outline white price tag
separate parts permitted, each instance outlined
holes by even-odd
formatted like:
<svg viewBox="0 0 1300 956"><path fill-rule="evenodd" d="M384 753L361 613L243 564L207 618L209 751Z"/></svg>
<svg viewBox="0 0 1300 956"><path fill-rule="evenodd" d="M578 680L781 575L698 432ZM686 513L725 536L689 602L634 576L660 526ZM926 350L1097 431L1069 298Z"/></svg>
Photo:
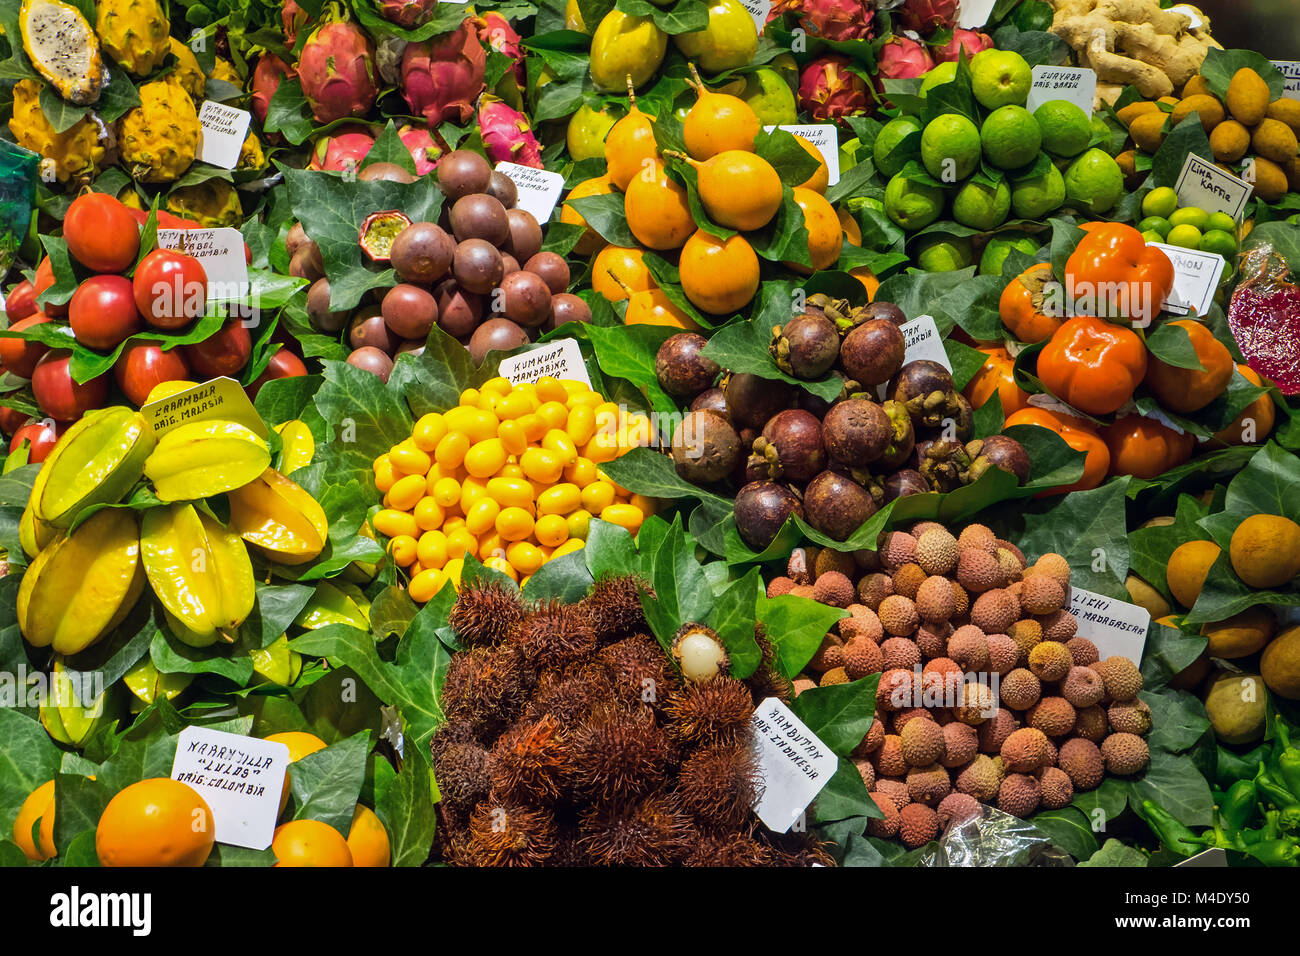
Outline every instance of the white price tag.
<svg viewBox="0 0 1300 956"><path fill-rule="evenodd" d="M776 698L767 698L755 709L750 719L754 734L754 747L764 785L755 812L763 823L775 833L786 833L830 780L838 767L838 759L785 704Z"/></svg>
<svg viewBox="0 0 1300 956"><path fill-rule="evenodd" d="M290 752L286 744L189 725L179 736L171 777L190 786L203 797L212 811L215 841L260 850L271 846Z"/></svg>
<svg viewBox="0 0 1300 956"><path fill-rule="evenodd" d="M507 162L500 162L495 168L515 183L518 192L517 207L531 213L540 225L546 225L564 189L564 178L560 174L549 171Z"/></svg>
<svg viewBox="0 0 1300 956"><path fill-rule="evenodd" d="M1180 206L1196 206L1211 213L1223 212L1240 223L1244 208L1253 191L1253 185L1226 172L1196 155L1189 153L1175 184Z"/></svg>
<svg viewBox="0 0 1300 956"><path fill-rule="evenodd" d="M226 169L234 169L238 162L243 144L246 138L251 119L250 112L205 99L199 111L199 120L203 130L196 159Z"/></svg>
<svg viewBox="0 0 1300 956"><path fill-rule="evenodd" d="M905 349L904 364L919 360L929 360L937 362L951 372L952 368L934 319L928 315L922 315L900 326L905 340ZM883 401L888 388L888 383L882 383L877 388L877 395Z"/></svg>
<svg viewBox="0 0 1300 956"><path fill-rule="evenodd" d="M1077 635L1088 639L1096 645L1102 659L1112 656L1123 656L1140 665L1151 616L1144 608L1077 587L1069 588L1069 609L1079 621Z"/></svg>
<svg viewBox="0 0 1300 956"><path fill-rule="evenodd" d="M1283 97L1300 100L1300 61L1272 61L1274 65L1282 72L1285 82Z"/></svg>
<svg viewBox="0 0 1300 956"><path fill-rule="evenodd" d="M238 229L227 227L206 229L157 229L158 248L177 250L193 256L201 261L208 279L207 298L214 301L219 300L241 299L247 296L249 284L244 239Z"/></svg>
<svg viewBox="0 0 1300 956"><path fill-rule="evenodd" d="M958 18L958 26L963 29L978 30L986 25L996 5L996 0L961 0Z"/></svg>
<svg viewBox="0 0 1300 956"><path fill-rule="evenodd" d="M498 374L509 380L512 385L537 382L542 376L581 381L590 387L591 383L578 343L575 339L559 339L507 358L499 363Z"/></svg>
<svg viewBox="0 0 1300 956"><path fill-rule="evenodd" d="M141 413L149 423L156 437L160 437L168 431L182 424L213 419L234 421L247 427L263 439L268 437L268 429L241 385L233 378L219 377L142 406Z"/></svg>
<svg viewBox="0 0 1300 956"><path fill-rule="evenodd" d="M1193 250L1162 243L1148 243L1164 251L1172 263L1175 271L1174 285L1169 297L1161 306L1167 311L1182 315L1193 313L1199 317L1207 314L1226 267L1226 260L1218 254Z"/></svg>
<svg viewBox="0 0 1300 956"><path fill-rule="evenodd" d="M763 127L768 132L778 128L802 137L816 147L828 168L828 185L835 185L840 178L837 130L835 124L810 124L808 125L783 125L779 127L771 126Z"/></svg>
<svg viewBox="0 0 1300 956"><path fill-rule="evenodd" d="M742 4L750 14L759 33L762 34L772 6L771 0L741 0Z"/></svg>
<svg viewBox="0 0 1300 956"><path fill-rule="evenodd" d="M1088 116L1092 115L1098 77L1093 69L1057 66L1039 65L1032 69L1033 79L1027 102L1027 108L1031 113L1044 103L1056 100L1065 100L1073 103L1085 112Z"/></svg>

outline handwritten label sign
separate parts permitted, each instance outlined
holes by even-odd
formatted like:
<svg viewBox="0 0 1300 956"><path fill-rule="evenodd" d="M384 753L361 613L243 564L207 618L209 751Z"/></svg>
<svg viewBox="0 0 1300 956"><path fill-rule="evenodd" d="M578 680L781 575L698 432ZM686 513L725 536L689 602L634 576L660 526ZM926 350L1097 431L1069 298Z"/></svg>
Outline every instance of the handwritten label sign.
<svg viewBox="0 0 1300 956"><path fill-rule="evenodd" d="M1069 609L1078 620L1077 636L1086 637L1096 645L1102 659L1112 656L1123 656L1140 665L1142 654L1150 623L1150 614L1144 608L1077 587L1069 588Z"/></svg>
<svg viewBox="0 0 1300 956"><path fill-rule="evenodd" d="M158 247L184 252L200 260L208 279L207 300L241 299L247 296L249 284L244 240L238 229L227 227L206 229L157 229Z"/></svg>
<svg viewBox="0 0 1300 956"><path fill-rule="evenodd" d="M197 157L201 161L226 169L234 169L238 162L243 144L246 138L251 119L250 112L205 99L199 111L199 119L202 131Z"/></svg>
<svg viewBox="0 0 1300 956"><path fill-rule="evenodd" d="M767 698L751 714L751 725L754 731L754 749L764 783L763 792L754 811L772 832L785 833L797 821L811 802L830 780L838 767L838 757L778 698Z"/></svg>
<svg viewBox="0 0 1300 956"><path fill-rule="evenodd" d="M763 33L772 5L771 0L741 0L742 4L751 16L759 33Z"/></svg>
<svg viewBox="0 0 1300 956"><path fill-rule="evenodd" d="M537 382L543 375L555 378L582 381L590 387L591 383L578 343L575 339L560 339L504 359L499 363L498 374L508 379L512 385Z"/></svg>
<svg viewBox="0 0 1300 956"><path fill-rule="evenodd" d="M1283 74L1285 83L1282 96L1300 101L1300 61L1271 61Z"/></svg>
<svg viewBox="0 0 1300 956"><path fill-rule="evenodd" d="M187 784L202 796L212 811L214 835L217 842L261 850L270 847L279 811L279 801L289 760L289 750L285 744L191 725L180 733L170 778Z"/></svg>
<svg viewBox="0 0 1300 956"><path fill-rule="evenodd" d="M937 362L951 372L952 368L934 319L927 315L922 315L900 326L905 342L905 351L904 364L919 360L929 360ZM889 383L883 383L876 388L879 397L883 402Z"/></svg>
<svg viewBox="0 0 1300 956"><path fill-rule="evenodd" d="M1226 267L1226 260L1218 254L1193 250L1162 243L1148 243L1165 252L1174 266L1175 274L1174 285L1169 297L1163 304L1163 308L1170 312L1183 315L1191 313L1202 317L1207 314Z"/></svg>
<svg viewBox="0 0 1300 956"><path fill-rule="evenodd" d="M160 437L168 431L182 424L213 419L233 421L243 425L265 439L268 434L266 427L241 385L232 378L221 377L184 390L175 394L143 406L141 412L149 423L156 437Z"/></svg>
<svg viewBox="0 0 1300 956"><path fill-rule="evenodd" d="M835 185L840 179L839 160L839 150L836 126L832 124L807 124L799 125L765 126L765 131L769 132L778 128L804 138L817 148L827 166L828 174L828 185Z"/></svg>
<svg viewBox="0 0 1300 956"><path fill-rule="evenodd" d="M1211 213L1222 212L1240 222L1245 205L1253 193L1253 185L1226 172L1209 162L1194 154L1189 153L1175 184L1180 206L1196 206Z"/></svg>
<svg viewBox="0 0 1300 956"><path fill-rule="evenodd" d="M1056 100L1065 100L1073 103L1091 117L1093 109L1098 77L1093 69L1044 65L1037 65L1032 70L1032 85L1028 95L1027 108L1031 113L1044 103Z"/></svg>
<svg viewBox="0 0 1300 956"><path fill-rule="evenodd" d="M564 178L560 174L517 164L502 161L496 166L496 170L503 173L515 183L518 193L517 207L531 213L540 225L547 223L564 188Z"/></svg>
<svg viewBox="0 0 1300 956"><path fill-rule="evenodd" d="M987 24L996 4L996 0L961 0L958 21L958 26L963 29L980 29Z"/></svg>

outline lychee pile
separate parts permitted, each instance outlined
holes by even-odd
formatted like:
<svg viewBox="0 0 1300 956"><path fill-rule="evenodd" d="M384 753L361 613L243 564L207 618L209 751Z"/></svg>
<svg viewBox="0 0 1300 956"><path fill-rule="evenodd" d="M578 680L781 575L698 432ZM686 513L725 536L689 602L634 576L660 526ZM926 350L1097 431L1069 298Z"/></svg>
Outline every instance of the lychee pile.
<svg viewBox="0 0 1300 956"><path fill-rule="evenodd" d="M971 524L955 535L939 523L922 521L909 530L883 533L876 552L794 551L786 575L770 581L768 597L792 593L849 611L826 638L794 687L795 692L880 674L874 723L852 755L883 817L870 823L868 833L916 847L934 839L952 819L966 819L983 802L1020 817L1070 804L1076 791L1094 790L1107 774L1129 776L1147 767L1151 712L1137 696L1143 680L1135 663L1118 655L1101 660L1093 642L1076 634L1077 620L1068 609L1070 566L1061 555L1046 552L1031 565L1019 549L981 524Z"/></svg>
<svg viewBox="0 0 1300 956"><path fill-rule="evenodd" d="M439 699L448 719L432 737L431 747L440 795L437 858L459 866L785 866L834 865L824 843L809 834L774 835L757 820L753 810L763 784L752 746L751 716L757 702L778 692L771 645L764 642L765 662L746 683L725 675L726 655L719 642L715 655L700 646L717 637L700 625L683 626L671 656L648 634L639 599L646 582L630 576L603 578L580 603L529 605L504 585L478 582L464 585L447 619L465 649L452 656Z"/></svg>

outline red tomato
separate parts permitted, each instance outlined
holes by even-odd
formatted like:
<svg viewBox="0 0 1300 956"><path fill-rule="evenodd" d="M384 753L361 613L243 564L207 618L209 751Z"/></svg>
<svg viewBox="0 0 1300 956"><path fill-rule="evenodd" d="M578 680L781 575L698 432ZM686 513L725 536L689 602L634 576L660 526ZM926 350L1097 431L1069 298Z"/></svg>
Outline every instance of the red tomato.
<svg viewBox="0 0 1300 956"><path fill-rule="evenodd" d="M12 437L9 448L10 452L16 451L24 439L30 442L28 464L43 462L66 429L66 424L49 418L42 420L34 420L18 429Z"/></svg>
<svg viewBox="0 0 1300 956"><path fill-rule="evenodd" d="M202 380L225 376L233 376L243 369L249 358L252 346L251 337L247 329L240 320L232 320L205 341L191 345L183 346L186 358L197 377Z"/></svg>
<svg viewBox="0 0 1300 956"><path fill-rule="evenodd" d="M38 407L48 416L59 421L71 422L81 417L86 411L103 406L107 396L107 377L102 375L83 383L77 383L71 375L69 365L72 352L64 350L51 350L38 362L32 377L32 388Z"/></svg>
<svg viewBox="0 0 1300 956"><path fill-rule="evenodd" d="M55 284L55 279L51 262L47 255L38 266L35 274L34 291L38 299L44 292ZM51 316L63 316L67 314L68 304L57 305L50 303L46 303L42 311Z"/></svg>
<svg viewBox="0 0 1300 956"><path fill-rule="evenodd" d="M193 256L172 250L157 249L146 255L137 268L133 280L133 289L136 306L146 322L155 327L168 330L180 328L203 313L205 307L207 276L203 265Z"/></svg>
<svg viewBox="0 0 1300 956"><path fill-rule="evenodd" d="M307 370L303 360L285 347L281 347L272 355L266 368L261 375L248 386L248 393L255 398L257 393L266 382L280 378L306 376Z"/></svg>
<svg viewBox="0 0 1300 956"><path fill-rule="evenodd" d="M115 380L125 395L137 406L142 405L153 388L161 382L190 379L190 369L179 349L163 351L157 342L135 341L125 347L114 367Z"/></svg>
<svg viewBox="0 0 1300 956"><path fill-rule="evenodd" d="M37 311L35 300L36 298L35 288L31 281L24 279L12 288L5 299L5 311L11 323L29 317Z"/></svg>
<svg viewBox="0 0 1300 956"><path fill-rule="evenodd" d="M89 348L110 350L142 328L143 323L135 304L131 279L116 275L98 275L87 279L79 286L69 303L69 323L78 341Z"/></svg>
<svg viewBox="0 0 1300 956"><path fill-rule="evenodd" d="M0 363L5 369L22 378L31 378L37 362L49 351L49 347L39 342L13 337L2 337L0 341ZM22 331L50 320L44 313L38 312L33 315L10 324L9 328L13 331Z"/></svg>
<svg viewBox="0 0 1300 956"><path fill-rule="evenodd" d="M0 407L0 430L6 435L12 435L20 428L28 423L30 416L18 410L6 407Z"/></svg>
<svg viewBox="0 0 1300 956"><path fill-rule="evenodd" d="M140 228L124 204L111 195L91 192L78 196L70 205L63 220L63 236L73 257L89 269L99 273L118 273L126 271L135 261L140 246Z"/></svg>

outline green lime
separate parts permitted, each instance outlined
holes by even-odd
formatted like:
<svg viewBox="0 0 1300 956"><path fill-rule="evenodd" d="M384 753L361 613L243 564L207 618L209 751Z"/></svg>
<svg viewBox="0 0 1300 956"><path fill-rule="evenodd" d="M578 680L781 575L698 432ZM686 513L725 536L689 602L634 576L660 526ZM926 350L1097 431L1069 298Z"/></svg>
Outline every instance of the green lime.
<svg viewBox="0 0 1300 956"><path fill-rule="evenodd" d="M1237 223L1232 217L1224 213L1217 212L1210 215L1204 227L1206 231L1216 230L1226 232L1234 236L1237 234Z"/></svg>
<svg viewBox="0 0 1300 956"><path fill-rule="evenodd" d="M918 243L914 256L918 267L924 271L933 272L956 271L970 266L974 260L972 244L970 238L939 235L925 237Z"/></svg>
<svg viewBox="0 0 1300 956"><path fill-rule="evenodd" d="M1181 207L1168 216L1169 220L1173 226L1190 225L1201 231L1206 229L1210 216L1208 212L1197 207Z"/></svg>
<svg viewBox="0 0 1300 956"><path fill-rule="evenodd" d="M1036 220L1059 208L1067 197L1062 174L1055 166L1049 166L1044 174L1016 182L1012 190L1012 207L1016 218Z"/></svg>
<svg viewBox="0 0 1300 956"><path fill-rule="evenodd" d="M1064 177L1066 196L1071 203L1082 207L1094 215L1104 213L1114 207L1124 192L1124 181L1123 174L1116 160L1100 149L1092 148L1072 163Z"/></svg>
<svg viewBox="0 0 1300 956"><path fill-rule="evenodd" d="M1005 222L1011 206L1011 189L1004 180L993 187L972 180L963 185L954 197L952 205L952 216L960 224L983 231L990 231Z"/></svg>
<svg viewBox="0 0 1300 956"><path fill-rule="evenodd" d="M1168 234L1173 225L1167 219L1157 216L1148 216L1140 221L1137 225L1138 230L1142 232L1154 232L1163 237Z"/></svg>
<svg viewBox="0 0 1300 956"><path fill-rule="evenodd" d="M1023 233L1007 233L991 237L987 242L982 253L978 270L980 275L1002 275L1004 263L1013 250L1018 250L1032 257L1037 252L1038 244L1034 239Z"/></svg>
<svg viewBox="0 0 1300 956"><path fill-rule="evenodd" d="M1173 227L1166 237L1165 242L1172 245L1190 249L1199 249L1202 238L1202 233L1196 226L1188 224L1181 224Z"/></svg>
<svg viewBox="0 0 1300 956"><path fill-rule="evenodd" d="M1143 197L1141 208L1144 216L1154 216L1168 219L1178 207L1178 198L1176 192L1170 187L1160 187L1151 190Z"/></svg>
<svg viewBox="0 0 1300 956"><path fill-rule="evenodd" d="M920 88L920 95L924 98L930 90L938 86L954 81L956 78L957 62L953 61L940 64L924 74Z"/></svg>
<svg viewBox="0 0 1300 956"><path fill-rule="evenodd" d="M933 223L942 213L945 202L945 195L942 189L912 182L896 174L887 185L884 198L885 212L895 224L908 231L916 231Z"/></svg>
<svg viewBox="0 0 1300 956"><path fill-rule="evenodd" d="M1087 148L1092 138L1092 122L1090 116L1072 102L1065 100L1054 100L1043 103L1032 114L1041 131L1042 148L1055 155L1067 157L1076 156Z"/></svg>
<svg viewBox="0 0 1300 956"><path fill-rule="evenodd" d="M979 103L987 109L994 110L1007 105L1019 105L1023 107L1027 100L1032 81L1032 71L1026 60L1018 53L990 48L980 52L971 60L972 90Z"/></svg>
<svg viewBox="0 0 1300 956"><path fill-rule="evenodd" d="M1141 235L1145 243L1161 243L1165 242L1165 237L1158 232L1153 230L1141 231Z"/></svg>
<svg viewBox="0 0 1300 956"><path fill-rule="evenodd" d="M1017 169L1027 166L1036 159L1042 149L1042 133L1033 115L1022 106L1008 105L996 109L984 122L979 135L985 158L992 164L1002 169Z"/></svg>
<svg viewBox="0 0 1300 956"><path fill-rule="evenodd" d="M1238 254L1238 244L1233 234L1224 230L1210 229L1204 233L1197 248L1201 251L1215 253L1230 261Z"/></svg>
<svg viewBox="0 0 1300 956"><path fill-rule="evenodd" d="M877 135L873 145L873 160L876 168L887 178L899 173L910 157L910 150L896 150L900 143L910 135L920 131L921 125L918 119L909 115L903 115L886 123Z"/></svg>
<svg viewBox="0 0 1300 956"><path fill-rule="evenodd" d="M981 144L980 132L971 120L958 114L942 114L927 124L922 134L921 145L922 162L930 175L944 183L952 184L968 178L975 170L979 163Z"/></svg>

